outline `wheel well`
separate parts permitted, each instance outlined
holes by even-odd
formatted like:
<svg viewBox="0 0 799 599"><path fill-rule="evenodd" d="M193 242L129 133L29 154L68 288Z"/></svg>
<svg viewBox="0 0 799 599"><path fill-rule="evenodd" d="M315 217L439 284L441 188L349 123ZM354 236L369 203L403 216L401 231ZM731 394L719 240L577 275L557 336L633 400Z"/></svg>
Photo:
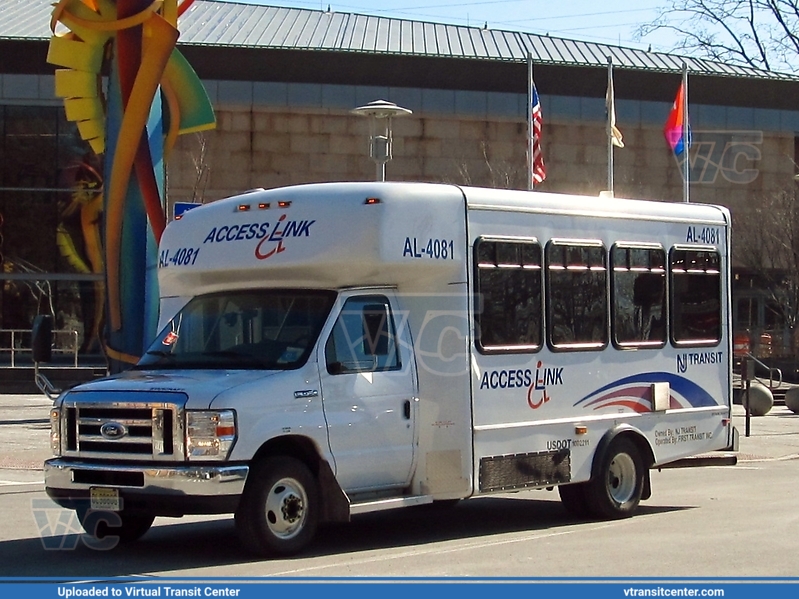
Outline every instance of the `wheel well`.
<svg viewBox="0 0 799 599"><path fill-rule="evenodd" d="M253 466L261 460L271 457L280 456L292 457L301 461L307 466L318 482L322 506L321 521L349 521L349 500L338 484L330 464L322 458L314 443L306 437L295 435L288 435L271 439L261 446L251 460Z"/></svg>
<svg viewBox="0 0 799 599"><path fill-rule="evenodd" d="M628 425L623 425L607 432L600 441L592 463L592 468L591 477L594 478L605 454L612 442L617 439L627 439L634 443L640 454L644 462L644 487L642 499L649 499L651 495L651 486L649 472L651 467L654 462L654 455L651 446L643 435L638 431Z"/></svg>
<svg viewBox="0 0 799 599"><path fill-rule="evenodd" d="M320 467L322 460L315 446L311 440L305 437L293 435L291 436L284 436L271 439L262 445L253 457L251 462L254 464L267 457L280 456L294 457L302 461L311 471L316 476L318 476Z"/></svg>
<svg viewBox="0 0 799 599"><path fill-rule="evenodd" d="M616 436L631 440L635 444L638 449L647 469L648 470L654 462L654 455L650 445L644 436L639 433L631 431L625 431Z"/></svg>

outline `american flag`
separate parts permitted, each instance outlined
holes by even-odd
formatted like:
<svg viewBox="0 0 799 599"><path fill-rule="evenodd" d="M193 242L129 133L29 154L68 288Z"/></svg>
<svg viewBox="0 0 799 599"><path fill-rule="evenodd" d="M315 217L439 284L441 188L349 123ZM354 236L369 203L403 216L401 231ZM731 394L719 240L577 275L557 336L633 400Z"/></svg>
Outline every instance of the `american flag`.
<svg viewBox="0 0 799 599"><path fill-rule="evenodd" d="M542 115L539 97L535 87L533 84L532 89L531 116L531 129L532 167L531 171L532 175L533 184L540 184L546 179L546 171L543 159L540 142L542 126Z"/></svg>

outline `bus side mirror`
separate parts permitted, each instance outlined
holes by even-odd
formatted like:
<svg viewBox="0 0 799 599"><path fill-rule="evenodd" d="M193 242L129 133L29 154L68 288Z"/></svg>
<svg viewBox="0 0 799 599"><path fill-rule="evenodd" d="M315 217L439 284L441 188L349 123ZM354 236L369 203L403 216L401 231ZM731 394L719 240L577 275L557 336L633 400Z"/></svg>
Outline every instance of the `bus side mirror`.
<svg viewBox="0 0 799 599"><path fill-rule="evenodd" d="M40 362L50 362L52 354L52 317L49 315L39 315L34 318L31 332L32 338L32 348L33 360L35 363Z"/></svg>

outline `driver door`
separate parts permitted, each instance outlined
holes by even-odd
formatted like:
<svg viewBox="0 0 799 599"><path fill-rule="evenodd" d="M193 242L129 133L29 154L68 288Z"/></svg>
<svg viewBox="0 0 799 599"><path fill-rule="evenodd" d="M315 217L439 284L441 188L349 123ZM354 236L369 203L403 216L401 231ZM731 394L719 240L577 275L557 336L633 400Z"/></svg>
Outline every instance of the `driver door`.
<svg viewBox="0 0 799 599"><path fill-rule="evenodd" d="M324 412L327 424L329 445L334 459L336 476L342 488L347 492L406 487L409 483L414 469L416 438L417 400L415 370L406 321L397 314L393 293L369 291L345 295L339 303L340 310L320 345L319 365Z"/></svg>

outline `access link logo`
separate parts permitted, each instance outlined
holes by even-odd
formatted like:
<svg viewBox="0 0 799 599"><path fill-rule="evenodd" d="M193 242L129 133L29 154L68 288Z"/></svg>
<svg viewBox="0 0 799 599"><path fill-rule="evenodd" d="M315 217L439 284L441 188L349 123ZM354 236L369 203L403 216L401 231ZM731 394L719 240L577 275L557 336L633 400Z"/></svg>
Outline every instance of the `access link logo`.
<svg viewBox="0 0 799 599"><path fill-rule="evenodd" d="M317 220L287 220L287 214L282 214L274 224L267 222L259 222L231 225L223 225L219 227L213 227L205 237L203 244L212 243L223 243L256 240L254 254L257 260L265 260L284 252L286 248L285 242L290 238L311 237L310 228Z"/></svg>
<svg viewBox="0 0 799 599"><path fill-rule="evenodd" d="M555 368L545 368L540 360L536 367L534 383L528 388L527 399L527 403L531 409L538 409L546 403L550 401L550 397L548 393L548 387L563 385L563 367Z"/></svg>
<svg viewBox="0 0 799 599"><path fill-rule="evenodd" d="M551 400L549 392L551 387L563 385L563 367L552 368L543 366L542 362L538 361L535 369L496 370L484 372L481 378L480 389L505 389L522 388L526 389L526 399L529 407L534 410L540 408Z"/></svg>

